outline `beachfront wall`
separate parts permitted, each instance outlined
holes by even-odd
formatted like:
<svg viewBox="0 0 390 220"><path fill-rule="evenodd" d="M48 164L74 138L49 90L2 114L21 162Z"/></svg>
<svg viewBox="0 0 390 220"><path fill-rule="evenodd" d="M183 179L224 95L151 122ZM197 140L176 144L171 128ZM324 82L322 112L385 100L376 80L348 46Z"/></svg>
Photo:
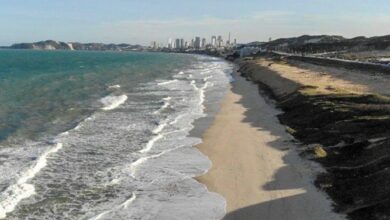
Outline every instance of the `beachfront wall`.
<svg viewBox="0 0 390 220"><path fill-rule="evenodd" d="M390 74L390 66L381 64L369 63L350 61L325 58L312 57L298 56L288 56L285 58L292 60L296 60L314 64L319 65L335 67L339 67L348 69L361 70L373 72L377 73L381 73Z"/></svg>

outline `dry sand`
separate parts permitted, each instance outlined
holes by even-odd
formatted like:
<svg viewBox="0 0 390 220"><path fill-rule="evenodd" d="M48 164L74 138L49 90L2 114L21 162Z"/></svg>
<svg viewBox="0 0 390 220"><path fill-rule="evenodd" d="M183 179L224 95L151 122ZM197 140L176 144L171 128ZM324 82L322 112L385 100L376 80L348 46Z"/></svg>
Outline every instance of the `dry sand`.
<svg viewBox="0 0 390 220"><path fill-rule="evenodd" d="M305 85L315 86L329 93L328 87L334 87L348 92L360 94L367 93L376 93L386 95L390 95L390 75L378 73L363 72L355 70L350 70L342 68L322 66L296 61L291 61L295 66L283 63L279 63L263 59L259 59L252 62L278 74L280 76L298 83Z"/></svg>
<svg viewBox="0 0 390 220"><path fill-rule="evenodd" d="M329 87L337 88L339 90L344 90L345 92L358 93L356 94L368 93L369 89L367 85L363 82L359 83L344 78L337 75L332 72L332 74L320 70L316 70L296 67L285 63L279 63L267 60L262 59L254 60L254 64L262 66L282 77L305 86L313 86L318 87L318 90L326 93L330 92Z"/></svg>
<svg viewBox="0 0 390 220"><path fill-rule="evenodd" d="M333 84L333 80L341 80L344 82L348 82L348 84L354 86L356 89L357 87L364 88L362 92L369 93L376 93L384 95L390 95L390 74L366 72L355 70L351 70L343 68L316 65L302 62L292 62L296 67L291 68L296 68L303 69L309 73L319 73L326 78L331 79L329 83Z"/></svg>
<svg viewBox="0 0 390 220"><path fill-rule="evenodd" d="M220 111L216 116L214 123L205 133L203 137L203 143L197 146L214 164L207 174L198 178L199 181L207 185L208 189L218 193L225 197L227 202L227 214L224 219L263 220L315 220L344 219L331 211L331 203L326 197L324 193L318 191L312 183L313 175L312 167L307 161L303 161L298 155L291 141L292 137L287 134L284 127L278 122L276 115L278 111L263 99L259 94L257 86L237 76L236 81L232 83L231 89L222 102Z"/></svg>

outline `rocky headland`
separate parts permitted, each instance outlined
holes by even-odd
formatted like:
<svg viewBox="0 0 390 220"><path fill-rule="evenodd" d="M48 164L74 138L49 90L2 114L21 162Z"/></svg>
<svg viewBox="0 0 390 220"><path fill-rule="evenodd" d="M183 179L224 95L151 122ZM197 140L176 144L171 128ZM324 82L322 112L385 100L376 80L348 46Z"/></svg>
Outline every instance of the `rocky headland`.
<svg viewBox="0 0 390 220"><path fill-rule="evenodd" d="M73 42L69 43L50 40L42 41L32 43L20 43L14 44L8 47L3 47L1 48L14 49L24 49L47 50L80 50L101 51L138 51L146 49L141 45L119 44L114 44L92 43L83 43Z"/></svg>

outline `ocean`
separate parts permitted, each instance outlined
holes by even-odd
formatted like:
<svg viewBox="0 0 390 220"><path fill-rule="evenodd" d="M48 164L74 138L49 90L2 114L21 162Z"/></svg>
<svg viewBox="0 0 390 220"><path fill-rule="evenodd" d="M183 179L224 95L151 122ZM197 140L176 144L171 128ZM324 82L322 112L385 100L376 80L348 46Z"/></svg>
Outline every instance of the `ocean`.
<svg viewBox="0 0 390 220"><path fill-rule="evenodd" d="M199 135L210 121L229 85L233 66L221 59L197 55L130 52L43 51L23 50L0 50L0 219L203 219L220 219L225 213L225 199L219 195L208 191L206 187L192 178L207 172L211 165L210 160L193 146L202 142Z"/></svg>

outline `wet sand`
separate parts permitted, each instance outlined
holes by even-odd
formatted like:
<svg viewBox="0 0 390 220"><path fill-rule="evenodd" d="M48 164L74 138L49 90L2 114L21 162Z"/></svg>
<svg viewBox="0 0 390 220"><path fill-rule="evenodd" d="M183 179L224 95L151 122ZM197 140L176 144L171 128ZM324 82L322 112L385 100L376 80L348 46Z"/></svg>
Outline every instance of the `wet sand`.
<svg viewBox="0 0 390 220"><path fill-rule="evenodd" d="M318 191L313 184L314 172L312 167L307 161L303 161L298 155L292 142L292 138L278 121L276 116L279 112L269 103L259 95L258 86L236 75L236 81L232 83L231 87L221 104L221 108L213 123L203 136L203 143L197 146L212 161L213 165L209 172L196 179L206 185L210 191L216 192L225 197L227 203L225 219L241 219L250 220L254 219L281 220L285 219L298 220L344 219L331 211L331 203L324 193Z"/></svg>

